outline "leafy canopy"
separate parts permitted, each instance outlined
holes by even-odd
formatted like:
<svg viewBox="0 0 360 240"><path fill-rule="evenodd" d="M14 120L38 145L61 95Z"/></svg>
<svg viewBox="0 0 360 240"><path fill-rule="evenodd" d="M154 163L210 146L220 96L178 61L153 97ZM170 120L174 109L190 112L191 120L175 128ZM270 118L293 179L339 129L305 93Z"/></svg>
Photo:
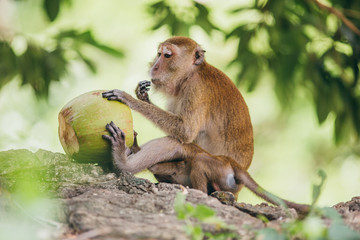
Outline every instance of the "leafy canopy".
<svg viewBox="0 0 360 240"><path fill-rule="evenodd" d="M334 132L337 143L342 139L359 139L360 131L360 96L359 83L360 43L360 2L356 0L329 0L329 5L325 5L315 0L296 0L278 1L254 0L252 5L229 10L229 14L235 16L254 16L245 23L239 23L229 31L224 30L212 22L211 11L217 11L195 1L187 7L190 17L179 13L179 9L170 1L160 1L148 6L148 10L156 20L153 26L153 31L165 26L172 35L189 35L191 27L198 26L210 35L214 31L222 32L226 40L236 39L238 43L235 58L228 64L237 66L239 70L236 79L236 83L245 86L248 91L255 91L264 72L273 76L275 92L283 106L290 105L300 92L305 91L307 97L312 99L315 107L319 123L323 123L331 113L335 117Z"/></svg>
<svg viewBox="0 0 360 240"><path fill-rule="evenodd" d="M210 35L215 31L223 35L225 43L230 39L237 42L236 56L229 62L229 66L236 66L238 70L236 83L251 91L256 90L265 73L272 76L274 88L278 98L284 107L290 106L294 100L305 96L312 100L320 124L325 122L331 114L334 120L334 135L337 142L344 140L359 140L360 132L360 90L359 86L360 46L360 0L328 0L326 5L316 0L296 0L278 1L254 0L250 5L228 9L228 17L252 16L241 22L226 30L214 22L212 14L217 9L201 2L193 1L167 1L151 2L146 9L153 21L152 32L165 27L171 35L180 35L189 36L192 28L197 27ZM0 88L16 76L20 76L21 84L30 84L38 96L47 96L51 81L59 81L68 70L70 62L75 59L84 62L92 72L96 73L96 63L84 54L83 47L89 45L116 57L123 57L122 51L98 42L90 30L80 31L73 29L66 29L56 34L48 41L52 42L44 46L24 34L19 33L13 37L0 32ZM42 6L50 25L58 18L65 5L71 5L71 0L42 0Z"/></svg>
<svg viewBox="0 0 360 240"><path fill-rule="evenodd" d="M83 49L87 45L116 57L123 57L123 52L119 50L98 42L90 30L80 31L73 29L66 29L59 32L42 44L22 33L18 33L14 35L2 33L0 28L0 88L10 81L16 76L20 76L22 86L29 83L37 96L47 98L49 91L49 87L52 81L60 81L69 68L69 63L73 60L80 60L89 68L91 72L96 73L96 66L93 60L85 55ZM59 14L60 8L65 3L69 4L71 0L43 0L43 8L49 21L52 22L56 20Z"/></svg>

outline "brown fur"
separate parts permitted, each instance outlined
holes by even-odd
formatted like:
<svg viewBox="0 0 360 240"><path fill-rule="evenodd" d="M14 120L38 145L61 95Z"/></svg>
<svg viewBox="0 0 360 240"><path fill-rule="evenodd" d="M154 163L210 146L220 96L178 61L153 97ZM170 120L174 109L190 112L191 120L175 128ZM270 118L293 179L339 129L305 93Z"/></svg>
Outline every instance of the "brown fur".
<svg viewBox="0 0 360 240"><path fill-rule="evenodd" d="M210 194L216 191L228 191L233 193L236 199L243 185L244 185L259 197L275 205L280 205L277 201L270 196L275 196L270 193L257 184L246 170L243 170L242 168L236 161L229 157L225 156L214 156L194 144L184 144L186 154L183 155L183 158L174 161L158 163L150 168L149 169L160 182L174 183L179 184L200 190L208 194ZM277 197L279 199L289 208L293 208L302 216L306 214L310 211L310 206L308 205L294 203ZM234 185L229 184L229 180L233 180Z"/></svg>
<svg viewBox="0 0 360 240"><path fill-rule="evenodd" d="M146 94L137 88L136 93L139 99L135 99L125 92L118 90L113 90L102 94L110 100L118 100L128 105L132 109L140 113L169 135L168 136L150 141L142 146L140 151L127 156L123 150L124 140L120 130L113 123L106 127L112 135L103 137L111 142L113 152L113 162L116 172L125 170L135 173L147 168L151 169L159 180L186 185L196 188L208 193L218 190L230 191L237 195L244 184L255 193L266 200L272 202L262 191L258 191L258 185L246 171L250 166L253 155L253 131L247 106L241 94L231 80L221 71L206 62L204 56L204 50L193 40L183 37L173 37L160 44L158 51L158 56L154 59L150 72L152 82L156 89L166 94L168 101L167 111L162 109L151 103Z"/></svg>
<svg viewBox="0 0 360 240"><path fill-rule="evenodd" d="M204 61L193 69L189 67L190 71L181 74L188 77L177 82L176 88L167 92L167 88L157 88L161 91L168 95L170 99L168 106L169 112L181 117L181 121L168 121L173 127L160 127L166 131L170 135L178 139L184 143L194 142L212 154L229 156L237 160L244 169L248 169L251 163L253 154L253 133L250 118L246 104L241 94L233 83L223 72ZM194 41L188 38L182 37L175 37L164 42L160 47L164 45L174 44L181 48L186 48L186 54L190 55L187 59L191 58L195 55L196 51L201 51L200 46ZM157 71L153 75L154 83L156 83ZM167 62L166 61L159 63L166 66ZM147 116L151 121L153 116ZM175 54L174 58L178 56Z"/></svg>
<svg viewBox="0 0 360 240"><path fill-rule="evenodd" d="M231 80L221 71L206 62L204 56L204 50L193 40L183 37L175 37L167 40L159 46L158 55L155 59L150 70L153 86L167 96L169 104L166 111L147 101L135 99L123 91L115 90L104 93L103 96L111 100L117 100L126 104L132 109L139 112L168 134L169 137L154 140L144 145L138 153L129 156L129 160L124 158L121 153L115 153L114 157L121 161L121 170L126 170L135 173L164 160L161 156L172 155L167 148L163 148L164 144L174 146L174 153L181 143L194 143L212 154L228 156L236 160L244 170L248 169L251 163L253 155L253 131L247 106L241 94ZM177 140L176 144L173 139Z"/></svg>

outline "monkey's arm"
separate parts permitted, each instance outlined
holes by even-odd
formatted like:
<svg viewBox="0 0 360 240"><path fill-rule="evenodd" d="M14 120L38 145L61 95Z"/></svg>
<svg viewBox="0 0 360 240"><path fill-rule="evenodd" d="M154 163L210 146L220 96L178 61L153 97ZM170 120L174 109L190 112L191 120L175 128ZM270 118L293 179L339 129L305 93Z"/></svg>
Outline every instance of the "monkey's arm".
<svg viewBox="0 0 360 240"><path fill-rule="evenodd" d="M190 143L195 139L199 132L202 125L203 125L204 115L206 115L206 108L202 106L196 106L189 101L183 101L181 115L176 115L170 112L164 110L156 106L156 105L133 98L132 96L123 91L115 89L115 90L108 91L103 93L103 97L109 100L116 100L121 102L127 105L132 109L140 113L151 121L155 123L160 128L171 136L179 140L183 143Z"/></svg>

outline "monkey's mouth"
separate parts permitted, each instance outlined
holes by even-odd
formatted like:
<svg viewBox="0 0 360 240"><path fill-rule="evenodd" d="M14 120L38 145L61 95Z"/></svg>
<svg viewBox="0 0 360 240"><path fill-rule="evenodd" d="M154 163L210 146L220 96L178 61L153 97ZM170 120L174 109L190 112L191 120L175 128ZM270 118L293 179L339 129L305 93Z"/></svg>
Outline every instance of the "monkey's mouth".
<svg viewBox="0 0 360 240"><path fill-rule="evenodd" d="M160 79L158 79L154 78L156 79L151 79L151 82L155 85L159 85L160 83Z"/></svg>

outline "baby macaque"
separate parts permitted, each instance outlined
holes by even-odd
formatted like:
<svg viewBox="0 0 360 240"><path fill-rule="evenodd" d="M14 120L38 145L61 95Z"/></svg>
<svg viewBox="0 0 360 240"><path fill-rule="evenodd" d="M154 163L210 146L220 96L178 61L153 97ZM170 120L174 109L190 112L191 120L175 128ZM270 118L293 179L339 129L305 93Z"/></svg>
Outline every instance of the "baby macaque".
<svg viewBox="0 0 360 240"><path fill-rule="evenodd" d="M273 194L271 194L256 183L247 171L243 169L234 159L226 156L215 156L205 151L195 144L191 143L187 144L182 144L182 148L175 158L170 158L154 165L149 168L159 182L163 182L179 184L200 190L208 194L218 191L227 191L233 193L236 199L240 190L244 185L255 194L265 200L276 205L280 204L276 200L272 198ZM105 126L112 136L105 135L102 137L112 143L113 149L124 151L128 150L125 144L125 134L112 122ZM307 205L299 204L281 199L288 207L293 208L298 212L302 214L307 214L311 208ZM129 151L142 151L137 145L136 136L135 139L135 145ZM114 162L115 170L118 163Z"/></svg>

